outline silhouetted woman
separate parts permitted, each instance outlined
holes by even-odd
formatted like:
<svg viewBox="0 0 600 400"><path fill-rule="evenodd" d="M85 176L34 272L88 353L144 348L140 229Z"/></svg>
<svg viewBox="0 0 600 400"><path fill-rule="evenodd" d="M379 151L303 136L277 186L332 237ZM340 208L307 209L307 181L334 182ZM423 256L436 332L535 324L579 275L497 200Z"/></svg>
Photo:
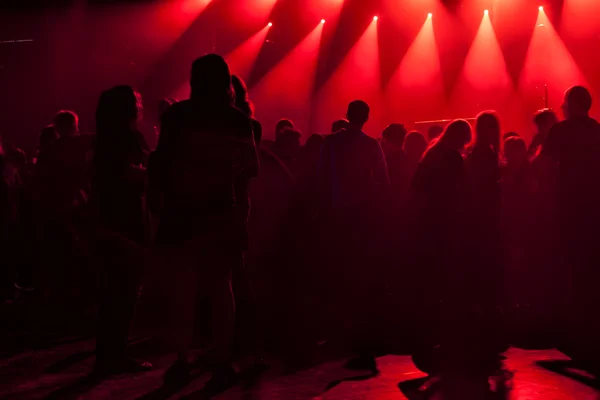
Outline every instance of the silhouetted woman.
<svg viewBox="0 0 600 400"><path fill-rule="evenodd" d="M469 185L467 166L461 154L471 139L471 127L465 120L456 120L449 125L440 137L426 152L416 171L412 186L417 196L417 202L420 206L416 226L416 243L419 247L416 262L418 273L414 278L416 296L421 295L419 313L417 319L418 345L413 357L415 364L435 378L427 384L438 382L445 386L455 381L454 377L466 374L476 374L478 383L487 384L487 376L490 375L488 365L495 367L493 356L488 356L488 344L476 339L481 335L479 314L471 299L465 293L472 276L469 265L466 261L470 252L476 251L469 242L470 232L468 222L470 217L468 184Z"/></svg>
<svg viewBox="0 0 600 400"><path fill-rule="evenodd" d="M144 162L145 157L137 126L141 105L140 96L130 86L117 86L103 93L100 98L96 113L96 144L94 160L93 191L93 201L98 213L100 226L97 245L97 252L102 270L101 300L98 325L96 371L102 374L137 371L152 367L148 363L140 364L128 359L126 355L128 332L137 298L143 263L143 247L146 237L145 200L146 178Z"/></svg>

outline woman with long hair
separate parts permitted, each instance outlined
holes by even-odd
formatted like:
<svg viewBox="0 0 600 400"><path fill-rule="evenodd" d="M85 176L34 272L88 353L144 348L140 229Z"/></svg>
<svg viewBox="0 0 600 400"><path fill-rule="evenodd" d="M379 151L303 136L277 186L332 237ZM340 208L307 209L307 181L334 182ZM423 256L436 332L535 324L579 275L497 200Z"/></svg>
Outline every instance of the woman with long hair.
<svg viewBox="0 0 600 400"><path fill-rule="evenodd" d="M136 362L127 358L126 351L129 327L132 320L140 284L143 261L143 248L146 238L145 199L146 182L144 146L137 127L141 112L141 98L130 86L118 86L101 94L96 113L96 147L93 161L92 202L98 214L99 232L96 244L97 255L101 268L102 283L97 338L97 356L95 370L101 374L106 374L137 371L151 368L150 364Z"/></svg>

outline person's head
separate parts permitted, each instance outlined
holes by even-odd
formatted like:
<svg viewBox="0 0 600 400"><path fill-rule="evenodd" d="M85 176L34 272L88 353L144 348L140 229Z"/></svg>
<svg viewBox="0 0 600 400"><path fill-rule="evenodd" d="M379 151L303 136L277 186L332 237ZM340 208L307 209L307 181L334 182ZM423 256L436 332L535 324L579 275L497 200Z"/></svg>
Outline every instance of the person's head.
<svg viewBox="0 0 600 400"><path fill-rule="evenodd" d="M429 143L430 142L438 138L443 133L444 129L441 125L432 125L428 130L427 134L428 138Z"/></svg>
<svg viewBox="0 0 600 400"><path fill-rule="evenodd" d="M192 67L190 83L191 89L191 98L194 100L200 100L207 104L232 104L233 100L233 93L230 70L228 64L221 56L214 54L208 54L197 59L193 62Z"/></svg>
<svg viewBox="0 0 600 400"><path fill-rule="evenodd" d="M505 141L509 138L514 137L520 137L520 135L518 133L514 132L510 131L512 132L507 132L502 136L503 141Z"/></svg>
<svg viewBox="0 0 600 400"><path fill-rule="evenodd" d="M331 133L335 133L348 128L349 123L347 119L341 119L334 121L332 124Z"/></svg>
<svg viewBox="0 0 600 400"><path fill-rule="evenodd" d="M53 125L56 132L59 137L65 137L70 136L77 135L79 130L78 127L78 122L79 122L77 114L75 112L68 110L60 110L55 116L53 120Z"/></svg>
<svg viewBox="0 0 600 400"><path fill-rule="evenodd" d="M254 112L253 105L249 99L248 90L246 85L244 81L240 77L236 75L232 75L232 87L234 92L235 98L235 106L243 112L249 117L252 117Z"/></svg>
<svg viewBox="0 0 600 400"><path fill-rule="evenodd" d="M394 123L389 125L383 130L382 134L382 138L385 145L393 149L402 149L405 139L407 132L404 125L398 123Z"/></svg>
<svg viewBox="0 0 600 400"><path fill-rule="evenodd" d="M284 160L292 160L296 158L301 148L300 140L301 138L301 134L299 131L292 129L284 129L279 135L276 139L274 145L274 149L277 155Z"/></svg>
<svg viewBox="0 0 600 400"><path fill-rule="evenodd" d="M45 126L41 131L39 139L39 150L42 151L46 150L50 146L58 139L58 135L53 125Z"/></svg>
<svg viewBox="0 0 600 400"><path fill-rule="evenodd" d="M368 120L370 111L369 105L365 102L361 100L355 100L350 103L348 107L347 114L347 118L349 122L349 126L352 126L361 129Z"/></svg>
<svg viewBox="0 0 600 400"><path fill-rule="evenodd" d="M562 107L563 113L566 119L575 118L577 117L588 116L590 110L592 105L592 97L589 91L584 86L574 86L566 91Z"/></svg>
<svg viewBox="0 0 600 400"><path fill-rule="evenodd" d="M416 131L412 131L406 135L403 148L404 151L410 160L419 161L422 157L427 147L427 142L424 136L420 132Z"/></svg>
<svg viewBox="0 0 600 400"><path fill-rule="evenodd" d="M472 138L472 129L470 124L465 120L459 119L452 122L446 127L434 146L440 145L448 149L463 153L465 146L471 142Z"/></svg>
<svg viewBox="0 0 600 400"><path fill-rule="evenodd" d="M278 121L276 125L275 134L276 132L276 138L283 132L287 130L294 130L294 124L291 120L284 118Z"/></svg>
<svg viewBox="0 0 600 400"><path fill-rule="evenodd" d="M166 98L159 101L157 105L157 120L161 121L160 120L165 112L169 109L169 107L177 102L175 99L171 98Z"/></svg>
<svg viewBox="0 0 600 400"><path fill-rule="evenodd" d="M474 147L491 148L496 154L499 150L500 144L500 122L494 111L486 111L479 114L476 119L475 134L475 140Z"/></svg>
<svg viewBox="0 0 600 400"><path fill-rule="evenodd" d="M123 85L114 87L102 93L99 100L96 112L96 128L98 137L124 130L133 130L137 129L137 122L141 115L141 96L130 86Z"/></svg>
<svg viewBox="0 0 600 400"><path fill-rule="evenodd" d="M518 137L509 137L504 143L504 155L506 159L508 165L513 165L517 166L522 164L525 161L527 153L527 147L525 142L522 138Z"/></svg>
<svg viewBox="0 0 600 400"><path fill-rule="evenodd" d="M538 133L544 136L548 136L547 135L551 129L558 121L556 114L552 110L548 109L544 109L537 112L534 117L534 124L536 125Z"/></svg>

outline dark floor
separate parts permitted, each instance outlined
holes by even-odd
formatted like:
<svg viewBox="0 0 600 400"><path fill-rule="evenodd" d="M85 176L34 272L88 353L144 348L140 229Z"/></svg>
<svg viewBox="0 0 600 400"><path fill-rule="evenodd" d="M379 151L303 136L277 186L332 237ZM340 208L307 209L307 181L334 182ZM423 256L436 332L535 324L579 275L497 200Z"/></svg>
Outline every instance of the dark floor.
<svg viewBox="0 0 600 400"><path fill-rule="evenodd" d="M0 398L29 399L53 398L58 399L133 399L202 398L200 391L208 378L207 374L199 373L191 384L176 392L168 391L161 387L163 373L174 357L159 355L150 357L157 369L145 374L116 377L97 384L92 384L85 379L91 368L94 358L92 354L94 342L90 340L69 341L43 350L23 352L0 360ZM287 399L419 399L418 390L406 389L412 381L425 376L413 366L409 356L386 356L378 359L380 374L373 377L363 376L359 373L346 370L342 367L344 360L323 363L291 374L275 361L273 366L258 379L244 381L238 386L217 397L219 399L266 399L270 400ZM503 398L525 400L600 399L600 391L593 389L594 378L580 371L566 370L561 373L553 372L542 365L544 360L569 360L563 354L555 350L538 350L532 351L513 348L506 353L505 368L514 374L512 381L512 390ZM465 395L460 398L489 398ZM434 395L431 399L446 398L441 395Z"/></svg>

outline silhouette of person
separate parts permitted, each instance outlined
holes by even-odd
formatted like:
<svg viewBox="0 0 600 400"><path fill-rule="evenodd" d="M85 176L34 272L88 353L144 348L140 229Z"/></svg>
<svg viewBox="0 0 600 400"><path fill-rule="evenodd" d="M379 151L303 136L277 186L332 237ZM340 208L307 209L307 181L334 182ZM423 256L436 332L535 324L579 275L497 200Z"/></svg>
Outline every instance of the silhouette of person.
<svg viewBox="0 0 600 400"><path fill-rule="evenodd" d="M527 154L527 159L532 160L539 155L547 139L549 133L551 129L558 121L556 114L552 110L544 109L537 112L533 121L536 127L537 131L529 147Z"/></svg>
<svg viewBox="0 0 600 400"><path fill-rule="evenodd" d="M94 136L90 135L80 135L78 127L78 117L73 111L60 111L54 118L53 126L59 138L48 147L47 157L37 163L37 174L41 175L43 184L47 191L47 195L43 202L58 213L68 212L74 206L85 203L89 195L89 175Z"/></svg>
<svg viewBox="0 0 600 400"><path fill-rule="evenodd" d="M501 210L500 165L499 155L500 147L500 122L494 112L482 112L477 117L475 125L475 140L466 159L467 172L469 181L469 193L471 205L469 211L469 219L472 238L480 246L480 251L471 254L472 260L473 277L478 276L482 281L476 284L472 282L471 288L480 291L473 296L483 302L486 296L489 305L495 307L501 287L501 254L500 214Z"/></svg>
<svg viewBox="0 0 600 400"><path fill-rule="evenodd" d="M191 98L173 105L163 116L159 142L150 167L150 182L154 199L152 203L160 218L157 236L157 245L162 248L173 266L178 288L172 296L176 314L172 323L174 338L179 348L177 360L164 376L167 381L188 381L190 371L188 356L195 310L194 297L199 289L208 296L211 306L211 329L214 345L214 362L213 377L207 384L207 390L221 390L234 384L236 373L231 367L235 318L234 300L231 288L231 276L233 268L243 262L243 252L247 241L246 222L238 208L245 208L244 200L237 199L238 187L247 187L248 180L258 174L258 161L250 118L235 107L229 67L223 58L217 55L210 54L193 61L191 78Z"/></svg>
<svg viewBox="0 0 600 400"><path fill-rule="evenodd" d="M318 174L321 200L320 213L326 221L326 228L331 230L331 248L328 256L332 258L329 271L323 271L325 279L329 282L331 289L327 294L331 296L329 317L332 324L347 331L345 336L351 339L355 351L361 356L347 365L352 368L376 370L376 365L369 337L373 332L369 331L367 321L374 316L370 307L382 291L379 287L381 275L373 268L365 275L364 266L375 264L371 258L378 254L370 244L379 243L374 235L378 233L378 228L381 208L389 189L389 177L385 157L378 141L365 134L362 129L369 118L370 108L364 101L356 100L349 104L347 114L349 127L325 138L319 163ZM344 272L339 271L340 265L344 265ZM336 324L332 321L343 320ZM360 292L364 296L356 296Z"/></svg>
<svg viewBox="0 0 600 400"><path fill-rule="evenodd" d="M600 223L600 212L598 208L600 201L600 124L588 115L592 105L592 97L589 91L581 86L575 86L566 91L562 108L566 120L556 124L551 128L541 154L549 157L557 167L558 214L561 246L566 260L565 270L569 273L571 281L566 301L568 305L567 326L567 337L563 350L576 360L595 364L594 369L598 370L597 362L600 355L600 346L597 341L598 333L596 311L600 301L597 284L599 276L597 265L600 260L596 251L598 240L597 228Z"/></svg>
<svg viewBox="0 0 600 400"><path fill-rule="evenodd" d="M275 134L275 140L277 140L278 136L287 130L292 130L296 129L294 124L291 120L284 118L278 121L276 125Z"/></svg>
<svg viewBox="0 0 600 400"><path fill-rule="evenodd" d="M332 124L331 133L333 134L340 131L344 129L348 129L349 123L347 119L340 119L335 121Z"/></svg>
<svg viewBox="0 0 600 400"><path fill-rule="evenodd" d="M406 136L404 142L403 149L407 159L406 168L406 174L409 178L409 184L411 183L418 166L428 146L425 138L419 131L411 131Z"/></svg>
<svg viewBox="0 0 600 400"><path fill-rule="evenodd" d="M428 141L431 142L439 137L444 132L444 128L441 126L436 124L429 127L427 134Z"/></svg>
<svg viewBox="0 0 600 400"><path fill-rule="evenodd" d="M54 142L58 139L58 135L53 125L49 125L42 129L39 140L37 159L44 158L46 153L52 146Z"/></svg>
<svg viewBox="0 0 600 400"><path fill-rule="evenodd" d="M404 125L395 123L386 127L382 133L382 147L385 155L388 168L391 186L390 193L392 197L391 201L393 205L398 206L401 200L405 199L411 180L407 157L403 149L405 139L407 132Z"/></svg>
<svg viewBox="0 0 600 400"><path fill-rule="evenodd" d="M410 162L415 164L415 168L418 163L421 159L427 148L427 142L424 136L420 132L416 131L412 131L407 134L405 139L403 149L408 158Z"/></svg>
<svg viewBox="0 0 600 400"><path fill-rule="evenodd" d="M417 227L415 231L415 244L418 248L417 263L419 267L415 282L419 285L416 292L421 314L418 325L424 330L417 333L420 343L416 348L413 359L418 368L443 381L448 378L467 375L486 383L488 377L498 366L498 351L495 346L496 341L488 330L494 321L494 316L487 314L473 304L481 304L472 286L478 284L477 279L472 280L472 269L466 256L471 248L471 234L468 222L471 217L471 205L468 201L470 182L466 164L461 154L471 138L471 128L468 122L460 119L449 124L436 143L426 151L413 180L413 188L417 197Z"/></svg>
<svg viewBox="0 0 600 400"><path fill-rule="evenodd" d="M155 124L152 128L153 134L152 140L148 140L148 145L150 149L155 149L159 139L160 131L160 123L162 116L171 105L176 104L177 100L173 98L166 98L158 101L156 108Z"/></svg>
<svg viewBox="0 0 600 400"><path fill-rule="evenodd" d="M103 277L100 293L101 299L100 303L97 338L95 372L103 374L143 371L153 367L148 363L141 363L128 359L126 355L129 328L131 323L140 285L144 258L142 247L147 240L145 212L146 179L144 145L139 142L141 136L136 132L140 115L141 97L130 86L117 86L101 94L96 113L96 143L93 161L92 190L92 201L98 213L101 233L97 241L97 256L102 266Z"/></svg>
<svg viewBox="0 0 600 400"><path fill-rule="evenodd" d="M288 128L283 128L277 135L272 147L273 152L287 167L294 175L297 171L296 162L300 152L301 146L300 139L301 141L301 133L296 130Z"/></svg>

